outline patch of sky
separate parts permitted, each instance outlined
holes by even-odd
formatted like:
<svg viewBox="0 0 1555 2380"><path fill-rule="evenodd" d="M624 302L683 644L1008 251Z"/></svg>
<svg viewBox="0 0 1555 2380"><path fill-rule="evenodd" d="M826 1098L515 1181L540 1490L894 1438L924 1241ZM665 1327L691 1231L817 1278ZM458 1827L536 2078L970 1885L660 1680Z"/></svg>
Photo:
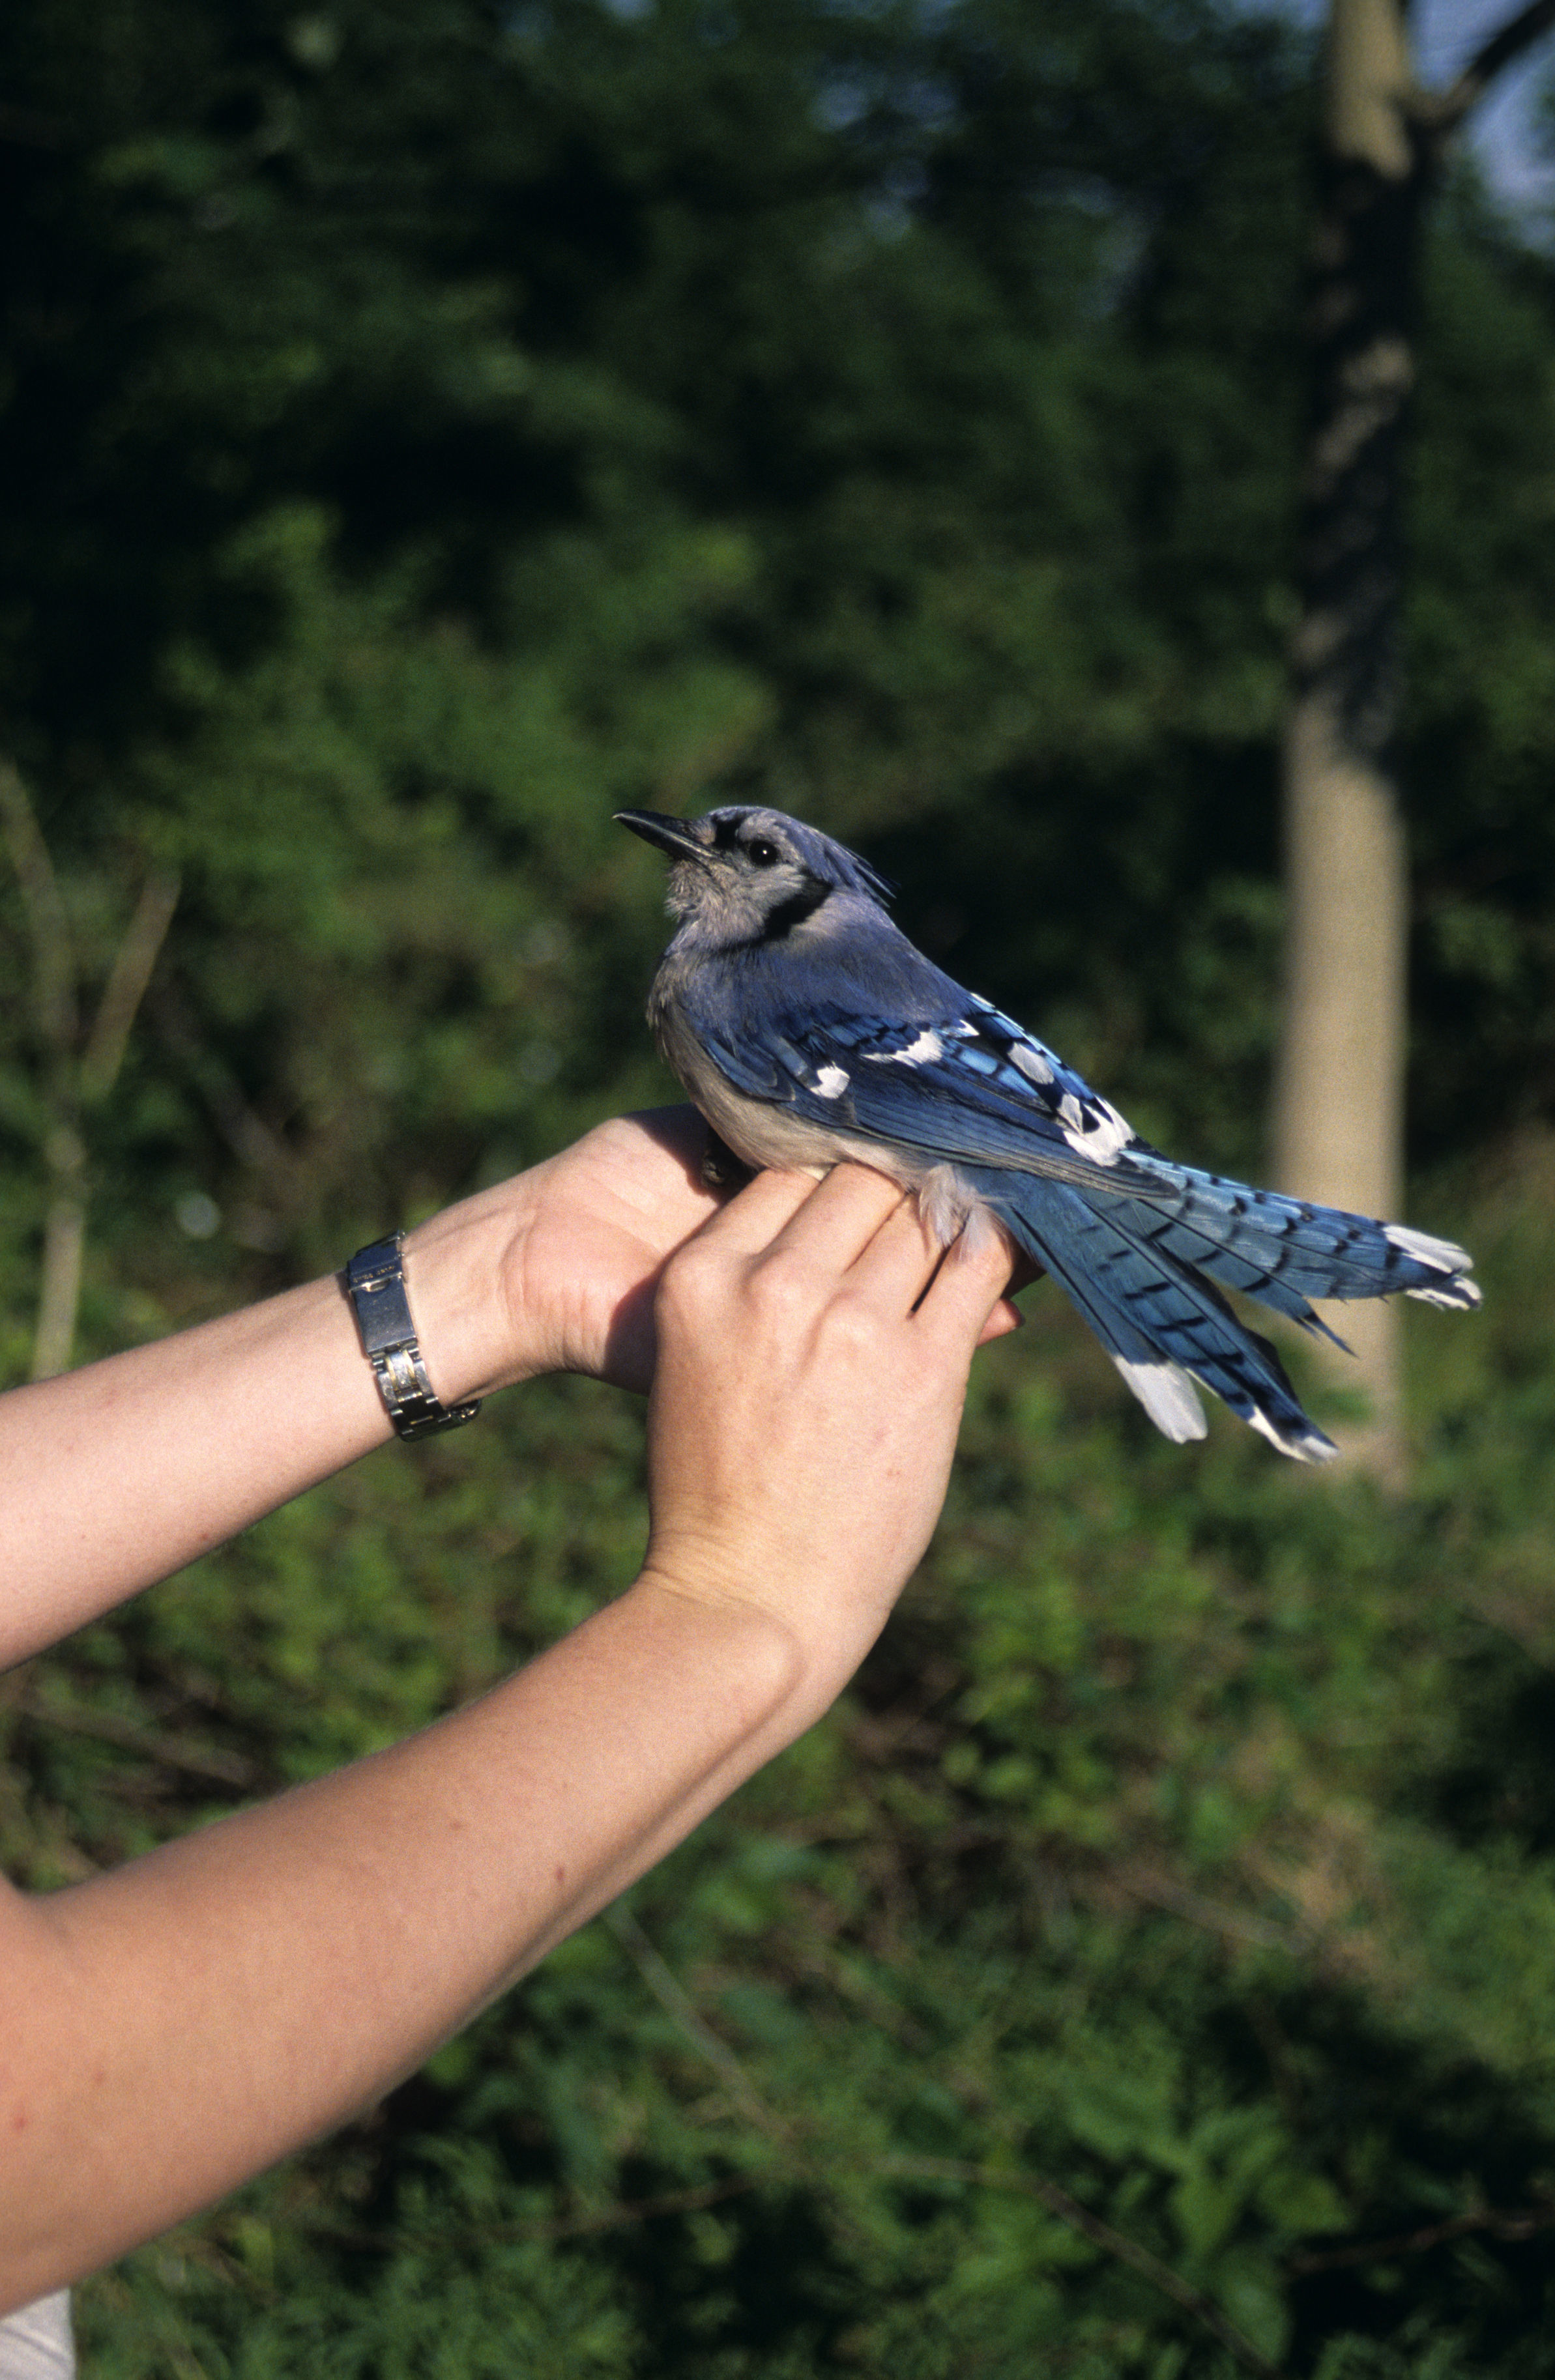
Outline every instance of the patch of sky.
<svg viewBox="0 0 1555 2380"><path fill-rule="evenodd" d="M1464 136L1491 194L1517 219L1525 235L1549 244L1555 239L1555 28L1550 28L1500 76L1470 118ZM1522 13L1521 0L1416 0L1411 24L1422 79L1430 89L1445 90L1490 37ZM1276 14L1306 28L1318 29L1327 18L1329 0L1244 0L1249 14Z"/></svg>

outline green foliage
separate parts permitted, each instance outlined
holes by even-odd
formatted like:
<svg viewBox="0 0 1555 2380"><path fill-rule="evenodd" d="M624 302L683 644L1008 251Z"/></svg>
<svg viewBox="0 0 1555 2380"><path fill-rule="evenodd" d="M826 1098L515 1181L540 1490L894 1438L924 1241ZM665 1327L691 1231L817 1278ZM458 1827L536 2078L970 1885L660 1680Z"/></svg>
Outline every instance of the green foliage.
<svg viewBox="0 0 1555 2380"><path fill-rule="evenodd" d="M947 1521L908 1601L844 1706L636 1891L631 1920L597 1923L367 2119L82 2292L91 2366L112 2374L514 2370L591 2374L1022 2373L1036 2368L1216 2374L1236 2368L1189 2310L1042 2198L1050 2183L1221 2311L1254 2347L1292 2371L1404 2371L1431 2346L1471 2373L1535 2371L1522 2342L1549 2339L1542 2228L1551 2220L1555 1783L1549 1762L1546 1570L1555 1300L1544 1238L1549 1159L1478 1197L1467 1226L1486 1253L1491 1318L1463 1354L1427 1316L1416 1336L1420 1484L1404 1508L1299 1475L1226 1426L1200 1451L1156 1442L1051 1292L1033 1295L1033 1329L982 1359ZM632 1573L643 1528L637 1419L609 1393L562 1382L520 1391L456 1439L375 1457L24 1672L10 1701L6 1851L17 1873L46 1885L211 1814L240 1791L309 1775L431 1717L563 1629Z"/></svg>
<svg viewBox="0 0 1555 2380"><path fill-rule="evenodd" d="M0 724L37 797L90 990L100 987L148 868L176 866L184 892L120 1077L95 1116L82 1349L101 1353L282 1284L663 1087L640 1026L659 883L609 811L765 795L869 843L934 954L1048 1031L1154 1135L1214 1162L1256 1166L1278 911L1271 814L1294 497L1307 57L1287 31L1191 0L967 0L929 11L785 0L531 6L20 0L1 19ZM1399 1508L1296 1473L1225 1428L1199 1451L1160 1443L1057 1300L981 1364L948 1516L922 1577L844 1706L654 1876L360 2124L90 2286L80 2302L89 2368L104 2375L507 2374L769 2380L816 2374L1222 2375L1258 2358L1328 2380L1440 2372L1516 2380L1548 2366L1555 1851L1548 1606L1555 1294L1548 1242L1551 879L1551 277L1464 188L1448 194L1431 253L1419 424L1409 783L1418 869L1418 1149L1437 1167L1415 1219L1460 1231L1486 1259L1484 1323L1412 1316L1416 1487ZM45 1888L421 1724L553 1638L632 1575L643 1535L638 1421L617 1399L569 1381L515 1394L455 1440L379 1455L0 1686L0 1852ZM0 884L0 1361L26 1372L43 1196L43 1069L13 885Z"/></svg>
<svg viewBox="0 0 1555 2380"><path fill-rule="evenodd" d="M366 820L424 807L483 877L532 864L543 819L562 832L569 886L615 920L603 817L612 804L762 793L876 844L933 953L1051 1028L1160 1129L1175 1124L1209 1160L1255 1164L1276 928L1272 784L1294 499L1307 60L1286 30L1192 0L834 11L804 0L617 12L580 0L504 15L478 4L204 10L177 0L7 12L0 474L0 712L65 843L193 845L203 865L259 868L289 916L287 852L357 854ZM1424 334L1410 783L1420 866L1418 1141L1435 1158L1549 1104L1548 681L1550 276L1463 190L1439 220ZM597 1050L570 1069L604 1094L618 1079ZM593 983L579 1014L625 1026Z"/></svg>

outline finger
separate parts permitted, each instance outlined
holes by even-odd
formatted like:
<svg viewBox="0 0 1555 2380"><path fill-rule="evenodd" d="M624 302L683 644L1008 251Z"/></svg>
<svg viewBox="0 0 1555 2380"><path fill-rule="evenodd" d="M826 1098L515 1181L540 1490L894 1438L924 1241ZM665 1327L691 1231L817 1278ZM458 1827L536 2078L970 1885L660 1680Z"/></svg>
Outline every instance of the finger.
<svg viewBox="0 0 1555 2380"><path fill-rule="evenodd" d="M812 1198L819 1186L811 1176L796 1172L767 1170L758 1173L751 1183L719 1207L697 1235L701 1243L715 1245L731 1256L762 1254Z"/></svg>
<svg viewBox="0 0 1555 2380"><path fill-rule="evenodd" d="M862 1164L848 1162L834 1167L771 1242L771 1251L789 1253L829 1271L842 1272L853 1267L883 1225L905 1204L903 1189L882 1173Z"/></svg>
<svg viewBox="0 0 1555 2380"><path fill-rule="evenodd" d="M1002 1233L985 1215L975 1213L948 1253L920 1301L916 1318L922 1327L947 1341L976 1344L1009 1284L1013 1254Z"/></svg>
<svg viewBox="0 0 1555 2380"><path fill-rule="evenodd" d="M984 1324L977 1342L978 1346L986 1345L1026 1327L1027 1318L1008 1296L999 1299Z"/></svg>
<svg viewBox="0 0 1555 2380"><path fill-rule="evenodd" d="M855 1286L905 1314L915 1308L944 1257L944 1247L938 1235L924 1220L917 1199L908 1194L884 1220L850 1269L850 1281Z"/></svg>

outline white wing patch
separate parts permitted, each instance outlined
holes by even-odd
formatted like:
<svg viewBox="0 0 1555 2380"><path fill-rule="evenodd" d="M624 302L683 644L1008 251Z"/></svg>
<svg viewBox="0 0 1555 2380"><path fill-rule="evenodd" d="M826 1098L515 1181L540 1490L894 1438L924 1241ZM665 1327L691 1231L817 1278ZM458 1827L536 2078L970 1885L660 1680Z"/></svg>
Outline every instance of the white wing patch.
<svg viewBox="0 0 1555 2380"><path fill-rule="evenodd" d="M845 1070L835 1064L827 1064L819 1069L814 1087L819 1097L831 1100L839 1099L849 1087L851 1077Z"/></svg>
<svg viewBox="0 0 1555 2380"><path fill-rule="evenodd" d="M1046 1086L1054 1080L1053 1067L1036 1047L1024 1041L1012 1046L1009 1055L1015 1067L1037 1086Z"/></svg>
<svg viewBox="0 0 1555 2380"><path fill-rule="evenodd" d="M929 1027L924 1027L910 1046L901 1050L868 1053L869 1062L897 1062L913 1066L920 1066L936 1062L943 1057L943 1047L938 1034Z"/></svg>
<svg viewBox="0 0 1555 2380"><path fill-rule="evenodd" d="M1065 1093L1060 1102L1059 1115L1064 1137L1076 1153L1103 1167L1115 1164L1121 1152L1134 1138L1132 1128L1111 1103L1093 1094L1088 1116L1080 1100L1072 1093Z"/></svg>

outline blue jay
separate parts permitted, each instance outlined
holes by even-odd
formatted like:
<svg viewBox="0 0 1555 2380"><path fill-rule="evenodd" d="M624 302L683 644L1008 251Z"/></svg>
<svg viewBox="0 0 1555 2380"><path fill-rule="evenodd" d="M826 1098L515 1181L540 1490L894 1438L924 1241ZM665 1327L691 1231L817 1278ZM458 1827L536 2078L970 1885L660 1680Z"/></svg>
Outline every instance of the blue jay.
<svg viewBox="0 0 1555 2380"><path fill-rule="evenodd" d="M769 808L728 807L687 820L636 809L617 819L671 858L667 906L679 922L652 984L648 1014L661 1050L722 1141L748 1165L822 1172L844 1158L872 1166L916 1193L927 1220L945 1243L981 1211L1064 1289L1159 1429L1178 1443L1206 1435L1197 1380L1290 1457L1316 1463L1337 1451L1301 1408L1274 1347L1242 1324L1216 1284L1241 1291L1332 1340L1308 1298L1363 1298L1399 1291L1447 1308L1480 1304L1464 1250L1430 1235L1242 1185L1173 1162L1136 1135L1121 1114L1041 1042L932 965L899 930L885 910L891 889L863 860L818 831Z"/></svg>

